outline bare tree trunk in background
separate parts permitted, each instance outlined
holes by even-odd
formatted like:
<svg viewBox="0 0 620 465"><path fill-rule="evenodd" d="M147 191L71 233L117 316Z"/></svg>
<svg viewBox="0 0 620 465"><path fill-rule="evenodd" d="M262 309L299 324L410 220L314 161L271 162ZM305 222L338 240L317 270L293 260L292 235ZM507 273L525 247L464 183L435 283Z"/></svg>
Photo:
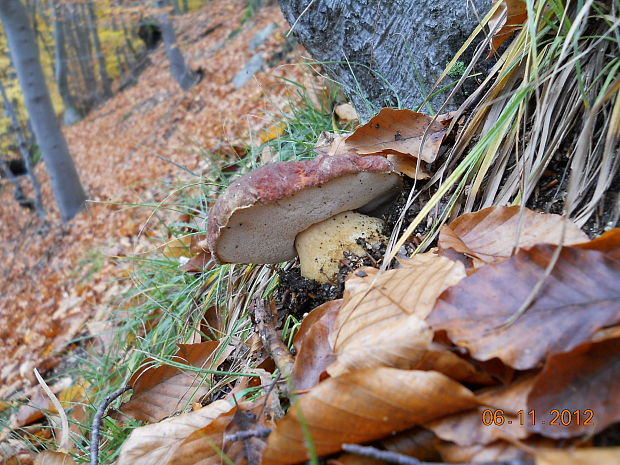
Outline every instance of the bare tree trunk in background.
<svg viewBox="0 0 620 465"><path fill-rule="evenodd" d="M131 36L124 21L125 20L121 20L121 26L123 31L124 37L124 41L127 48L131 53L134 58L134 60L137 54L135 49L131 41Z"/></svg>
<svg viewBox="0 0 620 465"><path fill-rule="evenodd" d="M28 171L28 176L35 192L34 208L40 218L45 218L46 214L43 206L40 185L34 171L33 162L26 142L26 138L22 132L22 128L16 115L15 110L7 95L4 87L0 80L0 94L2 98L5 115L11 122L12 128L17 140L20 153ZM16 188L16 200L19 192ZM22 191L21 197L25 198Z"/></svg>
<svg viewBox="0 0 620 465"><path fill-rule="evenodd" d="M172 7L173 7L174 14L177 15L181 13L180 8L179 1L177 0L171 0L170 2Z"/></svg>
<svg viewBox="0 0 620 465"><path fill-rule="evenodd" d="M51 30L49 17L45 7L41 0L33 0L31 5L28 1L26 4L27 11L30 15L35 36L40 41L39 43L43 45L43 50L49 59L50 67L53 74L55 68L54 57L54 41L53 37L50 37L52 44L50 44L46 37L38 26L39 24L38 20L41 19L45 27L43 28L47 31Z"/></svg>
<svg viewBox="0 0 620 465"><path fill-rule="evenodd" d="M187 64L183 56L180 51L176 46L176 37L172 22L167 14L160 14L157 19L162 32L162 36L169 63L170 71L172 75L183 90L188 90L200 80L201 74L192 70ZM166 7L165 0L157 0L157 6L162 9Z"/></svg>
<svg viewBox="0 0 620 465"><path fill-rule="evenodd" d="M189 9L188 0L182 0L182 12L184 13L188 13L189 11Z"/></svg>
<svg viewBox="0 0 620 465"><path fill-rule="evenodd" d="M105 56L102 51L97 26L94 3L91 1L86 4L87 12L87 16L89 27L92 33L94 46L99 68L99 73L102 84L104 97L107 98L111 97L112 93L111 88L111 81L107 72Z"/></svg>
<svg viewBox="0 0 620 465"><path fill-rule="evenodd" d="M79 121L81 117L79 113L76 109L74 100L71 94L68 83L68 73L67 58L65 38L65 5L57 4L55 6L54 24L55 52L55 76L61 98L64 106L63 121L65 125L71 125Z"/></svg>
<svg viewBox="0 0 620 465"><path fill-rule="evenodd" d="M37 44L24 7L20 0L1 0L0 5L0 19L3 24L13 62L15 66L27 109L31 119L36 139L47 167L55 197L64 221L68 221L78 213L84 205L86 197L63 134L55 115L41 66Z"/></svg>
<svg viewBox="0 0 620 465"><path fill-rule="evenodd" d="M92 60L92 56L88 48L89 40L88 34L80 24L78 5L74 4L67 5L68 18L67 27L65 30L72 48L73 48L83 77L84 85L83 93L78 101L84 113L88 113L97 99L98 101L97 83Z"/></svg>
<svg viewBox="0 0 620 465"><path fill-rule="evenodd" d="M489 9L490 0L391 0L387 1L369 0L280 0L280 5L285 17L293 27L293 34L315 60L321 63L328 75L340 85L365 121L383 106L398 106L414 109L420 105L431 90L436 80L476 26ZM446 91L430 100L434 110L438 110L447 95ZM459 92L448 109L453 109L466 98L463 92ZM468 64L474 53L468 52L461 60ZM459 79L446 79L443 85Z"/></svg>

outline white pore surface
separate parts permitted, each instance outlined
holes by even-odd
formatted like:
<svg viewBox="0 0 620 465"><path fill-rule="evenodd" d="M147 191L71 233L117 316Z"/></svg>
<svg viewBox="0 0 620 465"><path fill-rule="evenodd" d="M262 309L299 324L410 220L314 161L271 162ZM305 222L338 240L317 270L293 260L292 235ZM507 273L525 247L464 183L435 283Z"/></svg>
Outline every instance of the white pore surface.
<svg viewBox="0 0 620 465"><path fill-rule="evenodd" d="M300 232L311 226L344 211L357 209L396 187L399 182L399 177L393 174L362 172L341 177L317 187L310 187L280 201L238 209L230 218L228 224L221 232L217 247L217 253L222 261L230 263L277 263L294 258L297 254L294 247L295 236Z"/></svg>

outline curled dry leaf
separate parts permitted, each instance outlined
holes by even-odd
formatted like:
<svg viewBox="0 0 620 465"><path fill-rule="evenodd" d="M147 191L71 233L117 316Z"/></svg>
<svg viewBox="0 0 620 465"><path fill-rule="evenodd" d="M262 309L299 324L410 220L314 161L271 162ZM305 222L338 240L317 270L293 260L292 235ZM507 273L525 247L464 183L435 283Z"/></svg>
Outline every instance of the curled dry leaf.
<svg viewBox="0 0 620 465"><path fill-rule="evenodd" d="M362 443L376 439L476 405L477 401L472 393L462 385L437 372L408 371L381 367L355 371L333 378L329 378L298 398L297 403L291 407L285 417L279 421L269 437L263 457L263 465L293 464L308 459L301 422L310 434L318 455L324 455L339 451L343 443Z"/></svg>
<svg viewBox="0 0 620 465"><path fill-rule="evenodd" d="M549 355L568 351L589 340L599 329L620 323L620 261L612 259L600 252L570 247L563 247L551 273L545 278L545 271L553 257L556 246L542 244L519 252L505 263L485 266L445 292L428 318L429 324L436 330L446 330L449 338L457 345L467 348L472 356L479 360L489 360L496 357L513 368L524 370L540 366ZM536 298L526 312L511 325L506 326L505 322L518 311L538 282L544 277L545 281Z"/></svg>
<svg viewBox="0 0 620 465"><path fill-rule="evenodd" d="M540 243L560 244L562 239L562 230L566 229L562 245L572 245L588 241L588 236L573 223L561 215L540 213L517 206L507 207L495 206L473 213L464 214L448 225L441 228L438 245L441 250L453 249L472 258L475 269L487 263L499 263L508 259L516 249L531 247Z"/></svg>
<svg viewBox="0 0 620 465"><path fill-rule="evenodd" d="M385 155L394 153L416 157L425 162L432 163L436 158L453 116L452 114L437 115L436 119L427 115L409 110L399 110L388 108L384 108L367 123L359 128L346 139L346 147L362 155Z"/></svg>
<svg viewBox="0 0 620 465"><path fill-rule="evenodd" d="M597 447L595 448L552 449L550 448L542 448L537 450L535 458L537 465L620 465L620 447Z"/></svg>
<svg viewBox="0 0 620 465"><path fill-rule="evenodd" d="M561 438L584 435L591 436L620 420L620 338L604 340L600 342L583 344L568 353L558 354L550 357L529 394L526 411L544 412L539 414L539 420L532 424L528 422L527 429L548 437Z"/></svg>
<svg viewBox="0 0 620 465"><path fill-rule="evenodd" d="M374 366L390 366L406 369L413 368L422 358L432 339L432 333L424 320L435 304L437 298L445 290L465 277L463 265L430 252L401 261L401 268L380 273L375 268L364 268L364 277L354 274L348 278L345 284L344 302L330 337L338 360L327 369L332 376L352 370Z"/></svg>
<svg viewBox="0 0 620 465"><path fill-rule="evenodd" d="M130 401L122 405L120 410L135 419L156 422L179 411L187 405L191 398L198 398L208 392L209 387L201 375L168 365L152 368L154 360L147 359L129 381L129 385L133 387L133 394ZM179 350L172 359L178 362L197 367L215 369L220 362L215 360L215 353L219 343L214 341L195 344L179 344Z"/></svg>
<svg viewBox="0 0 620 465"><path fill-rule="evenodd" d="M489 21L488 25L491 31L496 30L492 37L490 46L491 50L490 55L494 54L497 50L513 33L520 26L527 20L527 10L525 0L495 0L503 3Z"/></svg>
<svg viewBox="0 0 620 465"><path fill-rule="evenodd" d="M222 463L218 451L222 449L224 432L231 420L236 408L228 400L219 400L198 410L167 419L160 422L136 428L122 446L117 465L213 465Z"/></svg>
<svg viewBox="0 0 620 465"><path fill-rule="evenodd" d="M428 179L432 176L425 168L422 162L420 162L417 158L406 155L396 154L390 154L386 156L392 163L396 170L404 174L412 179L423 180Z"/></svg>
<svg viewBox="0 0 620 465"><path fill-rule="evenodd" d="M296 390L305 390L311 388L319 382L328 365L336 358L328 339L334 324L339 310L342 303L342 299L327 302L316 308L305 318L295 337L294 345L297 350L291 377L292 384Z"/></svg>

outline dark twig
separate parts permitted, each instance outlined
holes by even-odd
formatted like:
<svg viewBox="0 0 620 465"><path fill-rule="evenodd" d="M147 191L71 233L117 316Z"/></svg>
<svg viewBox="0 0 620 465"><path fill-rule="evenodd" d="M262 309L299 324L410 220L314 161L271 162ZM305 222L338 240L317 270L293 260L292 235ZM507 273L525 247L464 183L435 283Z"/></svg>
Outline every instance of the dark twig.
<svg viewBox="0 0 620 465"><path fill-rule="evenodd" d="M246 439L255 437L262 438L267 437L271 431L271 428L261 427L253 430L239 431L235 433L229 434L224 436L224 442L233 442Z"/></svg>
<svg viewBox="0 0 620 465"><path fill-rule="evenodd" d="M100 424L104 416L106 410L111 403L125 392L133 388L126 385L113 392L107 396L102 404L98 408L93 420L91 437L90 458L90 465L98 465L99 442L100 438Z"/></svg>
<svg viewBox="0 0 620 465"><path fill-rule="evenodd" d="M423 462L412 457L397 453L378 449L373 447L354 444L343 444L342 447L343 451L357 455L368 457L399 465L449 465L441 462ZM475 465L533 465L533 462L528 461L513 460L513 461L479 463ZM475 464L460 464L463 465L473 465Z"/></svg>

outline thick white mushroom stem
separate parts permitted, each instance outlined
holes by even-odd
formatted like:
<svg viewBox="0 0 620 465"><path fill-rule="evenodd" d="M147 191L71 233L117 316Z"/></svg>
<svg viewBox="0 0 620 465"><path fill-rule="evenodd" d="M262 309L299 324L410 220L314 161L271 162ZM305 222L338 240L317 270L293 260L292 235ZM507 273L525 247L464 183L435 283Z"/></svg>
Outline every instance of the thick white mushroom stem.
<svg viewBox="0 0 620 465"><path fill-rule="evenodd" d="M322 222L313 225L297 235L295 242L295 246L300 259L301 271L302 276L321 282L327 282L338 272L339 264L343 257L345 252L349 252L361 257L366 256L367 252L356 241L361 238L370 244L386 242L387 238L380 233L384 224L382 220L351 211L345 211Z"/></svg>

